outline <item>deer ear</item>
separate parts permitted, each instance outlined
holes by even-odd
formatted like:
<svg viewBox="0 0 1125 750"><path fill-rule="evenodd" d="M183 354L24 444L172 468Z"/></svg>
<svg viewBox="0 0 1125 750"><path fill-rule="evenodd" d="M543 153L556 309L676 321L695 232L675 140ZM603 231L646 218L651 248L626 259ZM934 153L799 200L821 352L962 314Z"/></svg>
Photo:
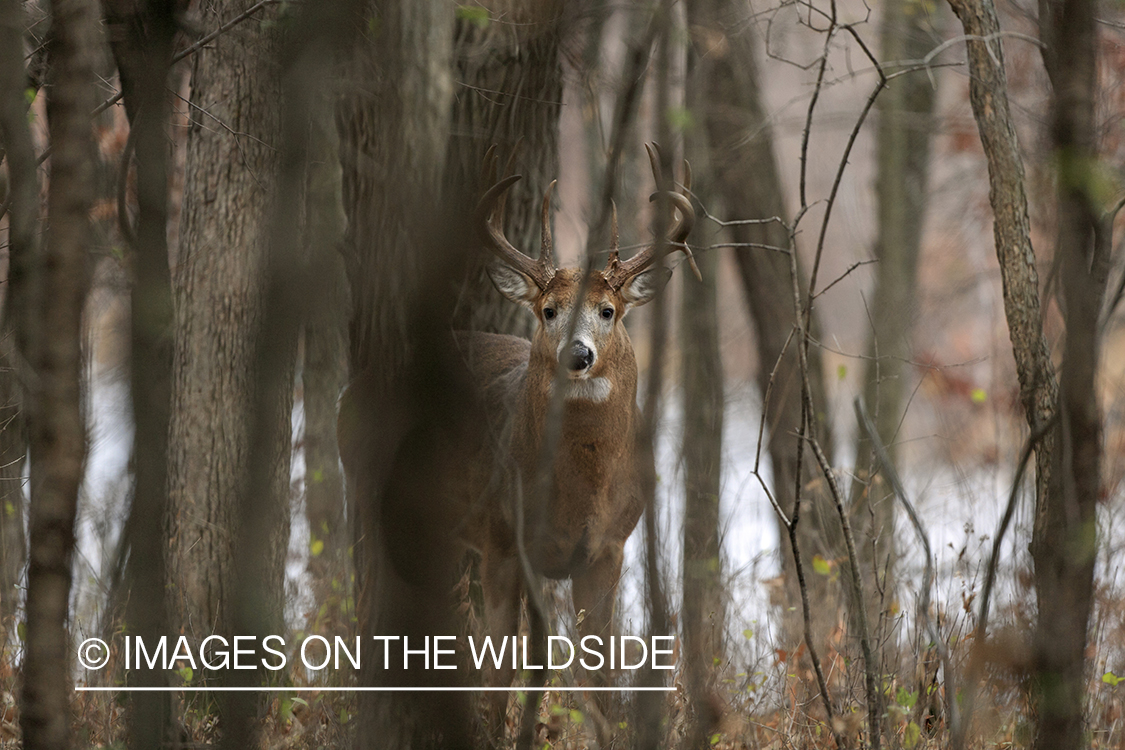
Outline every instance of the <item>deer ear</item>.
<svg viewBox="0 0 1125 750"><path fill-rule="evenodd" d="M509 300L529 308L540 293L539 288L530 277L505 264L493 262L487 264L486 268L489 276L496 289Z"/></svg>
<svg viewBox="0 0 1125 750"><path fill-rule="evenodd" d="M672 271L658 264L628 279L621 287L620 293L629 308L641 306L652 300L665 285L671 276Z"/></svg>

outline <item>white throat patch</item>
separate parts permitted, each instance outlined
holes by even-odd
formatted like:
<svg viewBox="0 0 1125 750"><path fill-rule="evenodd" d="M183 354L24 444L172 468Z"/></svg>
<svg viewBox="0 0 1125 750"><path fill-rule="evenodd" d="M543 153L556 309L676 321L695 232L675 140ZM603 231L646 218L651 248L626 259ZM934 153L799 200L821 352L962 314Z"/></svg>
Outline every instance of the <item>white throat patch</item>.
<svg viewBox="0 0 1125 750"><path fill-rule="evenodd" d="M612 383L606 377L597 377L579 380L568 380L564 386L565 401L585 400L600 404L609 398L612 388ZM552 390L555 385L552 381Z"/></svg>

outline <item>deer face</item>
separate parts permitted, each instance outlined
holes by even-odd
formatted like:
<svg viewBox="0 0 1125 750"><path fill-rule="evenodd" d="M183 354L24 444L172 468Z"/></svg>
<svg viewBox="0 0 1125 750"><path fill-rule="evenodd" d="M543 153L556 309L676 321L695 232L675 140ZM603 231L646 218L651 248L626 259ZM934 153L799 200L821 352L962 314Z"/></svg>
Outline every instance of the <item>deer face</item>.
<svg viewBox="0 0 1125 750"><path fill-rule="evenodd" d="M537 352L549 352L555 364L563 363L572 381L599 378L604 362L619 342L629 343L620 321L629 310L650 301L669 279L672 272L656 262L656 245L650 246L624 262L619 259L616 208L612 215L610 255L604 271L591 271L584 284L579 269L557 269L553 258L550 225L550 198L555 182L548 187L542 205L542 247L538 260L533 260L510 244L503 232L504 193L521 177L516 175L501 180L486 192L477 207L477 223L483 243L495 253L500 263L490 264L489 275L497 289L509 299L530 309L537 317L539 325L532 345ZM694 222L694 211L688 198L679 192L665 192L667 199L680 214L669 233L669 248L692 256L683 243ZM657 150L647 146L657 186L662 183ZM494 175L495 157L491 150L486 159L486 172ZM690 173L685 164L685 185L690 184Z"/></svg>
<svg viewBox="0 0 1125 750"><path fill-rule="evenodd" d="M539 324L534 343L537 350L550 352L555 364L562 363L572 381L599 377L602 373L604 356L613 352L624 333L622 319L629 310L651 300L671 275L663 266L651 267L630 277L618 288L614 288L602 272L591 272L586 284L582 284L580 268L557 269L542 290L533 279L507 264L491 264L489 274L496 288L509 299L528 308L535 314Z"/></svg>

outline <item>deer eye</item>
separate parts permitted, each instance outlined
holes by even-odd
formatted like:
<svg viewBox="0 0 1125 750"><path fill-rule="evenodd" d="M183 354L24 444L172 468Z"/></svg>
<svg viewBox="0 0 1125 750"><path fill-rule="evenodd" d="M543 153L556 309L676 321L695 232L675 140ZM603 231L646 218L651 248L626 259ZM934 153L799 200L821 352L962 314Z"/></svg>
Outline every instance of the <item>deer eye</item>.
<svg viewBox="0 0 1125 750"><path fill-rule="evenodd" d="M545 320L549 320L553 319L556 315L556 309L549 307L545 307L543 310L543 316Z"/></svg>
<svg viewBox="0 0 1125 750"><path fill-rule="evenodd" d="M608 320L613 318L614 314L614 309L611 307L602 308L601 315L603 318Z"/></svg>

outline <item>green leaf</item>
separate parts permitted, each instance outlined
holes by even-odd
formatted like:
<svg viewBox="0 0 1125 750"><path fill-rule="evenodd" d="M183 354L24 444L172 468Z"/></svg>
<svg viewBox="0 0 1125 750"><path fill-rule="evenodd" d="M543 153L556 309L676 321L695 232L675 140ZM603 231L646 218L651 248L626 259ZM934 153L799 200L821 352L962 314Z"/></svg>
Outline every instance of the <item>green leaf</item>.
<svg viewBox="0 0 1125 750"><path fill-rule="evenodd" d="M17 625L17 635L18 639L22 642L26 642L26 626L25 622L21 621Z"/></svg>
<svg viewBox="0 0 1125 750"><path fill-rule="evenodd" d="M913 708L917 701L918 696L917 692L910 692L900 686L896 692L896 702L904 708L908 709Z"/></svg>
<svg viewBox="0 0 1125 750"><path fill-rule="evenodd" d="M186 666L178 670L175 671L181 678L185 683L190 683L193 677L193 671L190 666Z"/></svg>
<svg viewBox="0 0 1125 750"><path fill-rule="evenodd" d="M310 545L310 553L312 557L317 557L323 552L325 545L323 541L319 539L315 539Z"/></svg>
<svg viewBox="0 0 1125 750"><path fill-rule="evenodd" d="M569 713L569 718L571 722L576 724L580 724L584 722L584 716L581 711L576 709L572 709Z"/></svg>
<svg viewBox="0 0 1125 750"><path fill-rule="evenodd" d="M751 639L754 634L751 629L747 628L742 631L742 635L747 639Z"/></svg>
<svg viewBox="0 0 1125 750"><path fill-rule="evenodd" d="M671 107L668 112L668 121L671 128L678 132L687 132L691 130L695 127L695 119L690 110L683 107Z"/></svg>
<svg viewBox="0 0 1125 750"><path fill-rule="evenodd" d="M837 376L838 380L842 381L846 379L848 370L847 366L843 364L839 364L837 368Z"/></svg>
<svg viewBox="0 0 1125 750"><path fill-rule="evenodd" d="M714 746L718 744L721 739L721 733L716 733L710 736L710 745Z"/></svg>
<svg viewBox="0 0 1125 750"><path fill-rule="evenodd" d="M987 399L987 394L985 390L979 387L972 390L970 396L972 402L978 404L985 403Z"/></svg>
<svg viewBox="0 0 1125 750"><path fill-rule="evenodd" d="M491 21L490 14L488 9L480 6L462 5L457 7L456 14L457 19L466 21L475 25L480 29L484 29L488 27Z"/></svg>
<svg viewBox="0 0 1125 750"><path fill-rule="evenodd" d="M37 95L37 89L33 87L27 87L24 92L26 104L30 107L34 102Z"/></svg>
<svg viewBox="0 0 1125 750"><path fill-rule="evenodd" d="M820 555L815 555L813 558L813 567L815 572L821 575L829 575L831 568L830 564Z"/></svg>
<svg viewBox="0 0 1125 750"><path fill-rule="evenodd" d="M907 750L912 750L919 742L921 733L919 726L913 721L909 721L904 730L902 742L903 747Z"/></svg>
<svg viewBox="0 0 1125 750"><path fill-rule="evenodd" d="M1120 677L1111 672L1106 672L1102 677L1102 682L1112 686L1116 686L1125 680L1125 677ZM21 641L24 636L21 635Z"/></svg>
<svg viewBox="0 0 1125 750"><path fill-rule="evenodd" d="M307 701L299 697L293 697L290 702L297 704L302 705L307 708L310 707Z"/></svg>

